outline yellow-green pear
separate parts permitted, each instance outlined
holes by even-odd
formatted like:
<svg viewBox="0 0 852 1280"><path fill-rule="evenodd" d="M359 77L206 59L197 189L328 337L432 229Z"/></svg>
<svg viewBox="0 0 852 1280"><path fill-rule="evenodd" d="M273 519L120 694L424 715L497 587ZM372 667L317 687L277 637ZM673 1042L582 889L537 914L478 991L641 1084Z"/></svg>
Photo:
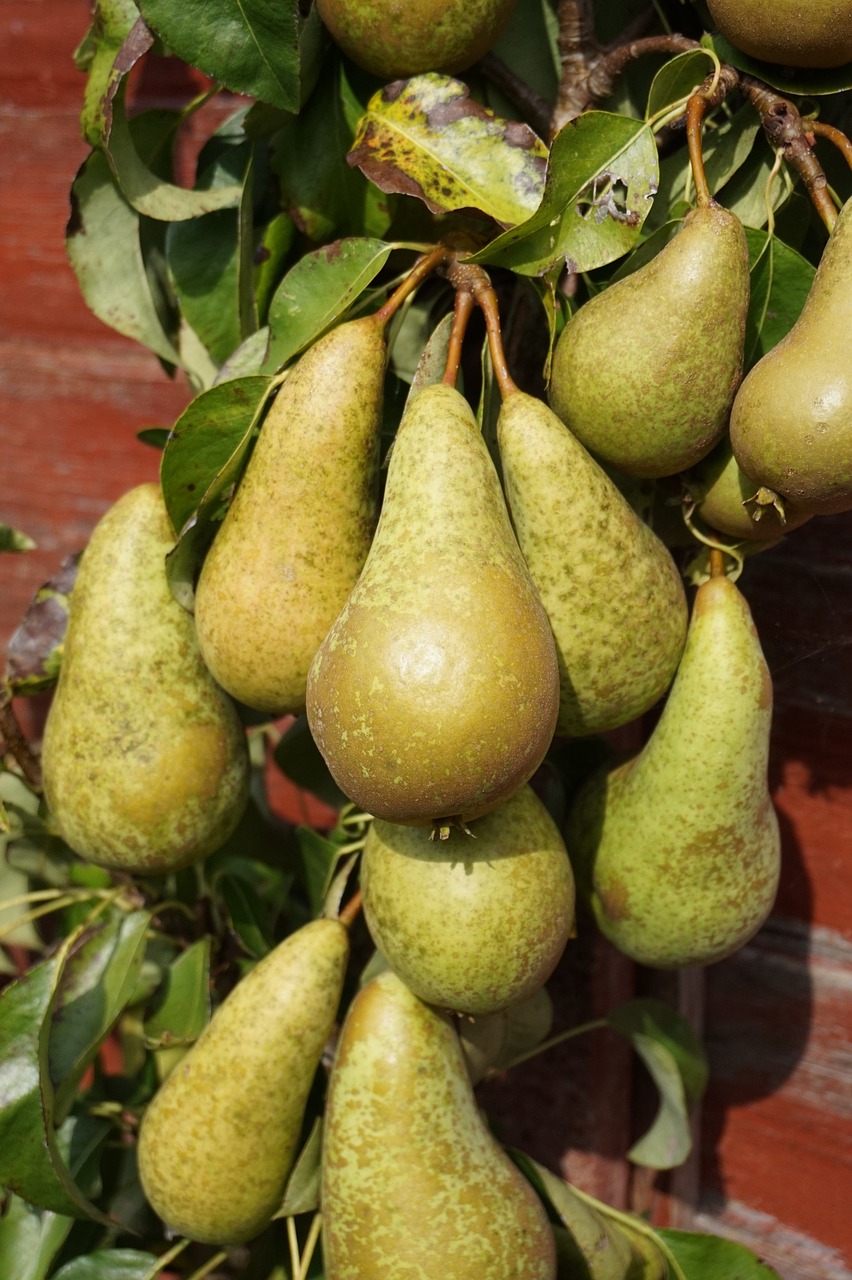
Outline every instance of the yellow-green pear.
<svg viewBox="0 0 852 1280"><path fill-rule="evenodd" d="M550 400L556 413L582 443L599 458L628 473L648 477L669 476L688 468L709 452L724 431L743 366L745 322L749 303L749 258L744 230L738 218L712 201L688 212L678 233L648 263L585 303L567 323L554 351Z"/></svg>
<svg viewBox="0 0 852 1280"><path fill-rule="evenodd" d="M580 736L609 730L638 717L661 697L673 679L686 639L687 607L681 577L666 546L630 506L615 485L547 405L522 391L511 391L503 401L497 431L506 494L518 541L555 636L560 674L559 733Z"/></svg>
<svg viewBox="0 0 852 1280"><path fill-rule="evenodd" d="M535 1193L493 1139L478 1110L455 1032L447 1017L423 1003L389 970L362 989L352 1004L342 1032L330 1080L323 1140L322 1175L323 1250L326 1280L450 1280L556 1280L555 1245L546 1214Z"/></svg>
<svg viewBox="0 0 852 1280"><path fill-rule="evenodd" d="M337 326L302 355L272 404L239 488L205 560L196 590L195 619L203 656L218 683L241 702L273 715L303 710L307 672L317 648L345 602L364 564L375 526L378 503L378 453L386 349L382 321L369 316Z"/></svg>
<svg viewBox="0 0 852 1280"><path fill-rule="evenodd" d="M772 542L810 519L810 514L799 510L794 504L780 499L774 492L759 485L745 475L733 455L729 438L725 436L711 453L691 470L686 479L690 499L702 520L713 529L737 540Z"/></svg>
<svg viewBox="0 0 852 1280"><path fill-rule="evenodd" d="M361 578L316 655L308 680L307 711L312 733L338 785L350 799L372 815L401 824L427 824L434 819L481 817L530 778L550 745L558 709L559 681L553 634L514 537L496 471L471 409L458 391L444 384L425 386L407 405L392 451L379 525Z"/></svg>
<svg viewBox="0 0 852 1280"><path fill-rule="evenodd" d="M810 0L806 6L799 0L707 0L712 18L724 36L744 52L756 58L790 67L813 68L833 68L852 61L852 3L848 0Z"/></svg>
<svg viewBox="0 0 852 1280"><path fill-rule="evenodd" d="M849 357L849 334L852 327L852 198L842 210L826 246L800 316L788 334L752 368L739 389L731 412L730 435L734 455L743 471L757 483L778 494L783 504L811 514L830 514L852 509L852 362Z"/></svg>
<svg viewBox="0 0 852 1280"><path fill-rule="evenodd" d="M456 1011L477 1014L492 1013L531 995L549 978L574 927L574 879L559 829L530 787L524 786L498 808L470 824L469 832L453 829L446 840L433 840L427 828L398 825L377 820L371 826L362 855L361 882L365 917L375 944L400 978L423 1000Z"/></svg>
<svg viewBox="0 0 852 1280"><path fill-rule="evenodd" d="M568 821L566 837L579 887L603 932L619 949L641 963L662 968L709 963L722 959L746 943L764 921L775 899L779 873L780 848L778 824L767 786L767 764L772 705L772 684L747 603L733 583L724 577L713 577L698 589L683 659L662 715L644 750L627 763L594 775L582 788Z"/></svg>
<svg viewBox="0 0 852 1280"><path fill-rule="evenodd" d="M245 736L232 703L213 680L201 658L191 618L170 594L164 560L175 539L158 485L145 484L126 493L97 524L83 558L72 596L61 675L45 727L42 759L46 799L64 839L82 857L103 866L141 874L172 871L208 855L233 832L248 799L249 767Z"/></svg>
<svg viewBox="0 0 852 1280"><path fill-rule="evenodd" d="M235 988L216 1012L200 1038L168 1077L145 1112L138 1147L140 1180L148 1201L170 1230L203 1243L227 1245L249 1240L265 1228L281 1204L287 1176L295 1158L308 1094L337 1013L349 950L347 928L338 920L321 919L304 926L268 954Z"/></svg>

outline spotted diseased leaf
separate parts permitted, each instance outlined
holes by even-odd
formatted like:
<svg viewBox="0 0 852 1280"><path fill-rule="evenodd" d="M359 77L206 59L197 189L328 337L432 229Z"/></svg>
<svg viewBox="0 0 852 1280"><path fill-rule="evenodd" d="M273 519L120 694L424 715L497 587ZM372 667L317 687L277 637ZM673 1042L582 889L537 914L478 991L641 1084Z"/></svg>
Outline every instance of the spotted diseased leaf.
<svg viewBox="0 0 852 1280"><path fill-rule="evenodd" d="M61 665L68 614L69 597L75 580L80 553L65 559L56 575L38 589L23 618L10 639L7 660L7 680L14 694L27 696L44 692L55 683Z"/></svg>
<svg viewBox="0 0 852 1280"><path fill-rule="evenodd" d="M88 76L81 119L84 136L91 146L98 146L103 139L109 136L113 100L123 77L129 69L152 45L153 37L140 15L134 0L97 0L87 42L91 55L88 61Z"/></svg>
<svg viewBox="0 0 852 1280"><path fill-rule="evenodd" d="M502 119L470 98L466 85L450 77L429 73L389 84L370 100L348 159L383 191L417 196L434 214L462 209L478 209L506 227L525 221L537 207L543 193L547 153L545 145L526 124Z"/></svg>
<svg viewBox="0 0 852 1280"><path fill-rule="evenodd" d="M504 266L524 275L546 275L554 269L566 265L575 271L587 271L615 260L633 248L652 203L659 176L657 150L652 130L641 121L604 112L588 111L564 127L553 142L543 200L533 216L503 234L473 257L473 262Z"/></svg>

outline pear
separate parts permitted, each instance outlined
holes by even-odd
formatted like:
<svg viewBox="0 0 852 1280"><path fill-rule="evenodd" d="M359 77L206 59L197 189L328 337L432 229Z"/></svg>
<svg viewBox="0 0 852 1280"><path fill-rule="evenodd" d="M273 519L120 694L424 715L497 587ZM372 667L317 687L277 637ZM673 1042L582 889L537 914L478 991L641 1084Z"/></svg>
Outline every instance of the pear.
<svg viewBox="0 0 852 1280"><path fill-rule="evenodd" d="M792 504L780 502L772 491L763 488L747 477L734 458L727 435L712 452L692 469L687 479L689 493L702 520L713 529L738 540L771 541L796 528L810 518L809 513L799 511Z"/></svg>
<svg viewBox="0 0 852 1280"><path fill-rule="evenodd" d="M848 337L852 323L852 199L845 204L828 241L801 314L791 331L750 370L737 394L731 415L730 434L733 451L742 470L757 483L779 494L781 500L811 514L830 514L852 509L852 365L849 360Z"/></svg>
<svg viewBox="0 0 852 1280"><path fill-rule="evenodd" d="M648 477L672 475L693 465L711 449L723 432L742 372L745 323L749 299L749 260L744 230L736 216L712 202L688 212L680 230L651 261L586 303L567 323L554 352L550 398L553 409L579 440L598 457L628 473Z"/></svg>
<svg viewBox="0 0 852 1280"><path fill-rule="evenodd" d="M556 732L580 736L614 728L639 716L660 698L672 681L686 638L687 608L683 584L670 553L653 531L640 519L610 479L547 406L530 395L515 390L504 399L497 428L506 496L520 546L554 633L560 669L560 706Z"/></svg>
<svg viewBox="0 0 852 1280"><path fill-rule="evenodd" d="M707 0L711 15L722 34L744 52L756 58L790 67L817 68L837 67L852 60L852 3L848 0L811 0L806 7L798 0Z"/></svg>
<svg viewBox="0 0 852 1280"><path fill-rule="evenodd" d="M531 995L548 979L563 951L574 922L574 878L562 838L548 811L527 785L491 813L471 823L468 834L455 829L445 841L433 841L427 829L374 821L367 836L361 863L361 885L365 917L374 942L394 971L422 1000L457 1011L480 1015L494 1012Z"/></svg>
<svg viewBox="0 0 852 1280"><path fill-rule="evenodd" d="M559 679L553 636L512 531L497 474L470 407L456 389L438 383L422 389L407 405L392 451L380 521L364 570L344 609L320 647L308 676L307 711L312 733L338 785L361 809L392 822L417 825L444 818L472 819L491 810L529 779L550 745L558 709Z"/></svg>
<svg viewBox="0 0 852 1280"><path fill-rule="evenodd" d="M138 1146L140 1180L148 1201L170 1230L202 1243L233 1244L249 1240L263 1230L282 1203L286 1179L295 1158L308 1094L337 1012L348 954L348 932L340 920L320 919L301 928L268 954L237 986L217 1010L207 1028L158 1091L145 1113Z"/></svg>
<svg viewBox="0 0 852 1280"><path fill-rule="evenodd" d="M629 762L593 776L581 790L568 822L566 836L580 890L604 932L619 949L641 963L662 968L715 962L741 947L763 923L774 901L779 873L779 832L767 785L767 762L772 700L771 681L748 607L735 585L723 576L707 580L698 590L684 656L660 721L644 749Z"/></svg>
<svg viewBox="0 0 852 1280"><path fill-rule="evenodd" d="M196 627L204 659L218 682L242 703L274 715L303 710L309 663L358 578L370 545L378 509L378 452L386 349L382 321L369 317L341 324L314 344L292 370L268 413L240 486L201 569L195 604Z"/></svg>
<svg viewBox="0 0 852 1280"><path fill-rule="evenodd" d="M323 1250L326 1280L397 1280L402 1276L434 1280L555 1280L555 1245L544 1209L533 1191L492 1138L478 1110L455 1033L447 1017L422 1003L388 970L356 995L344 1025L329 1086L322 1159Z"/></svg>
<svg viewBox="0 0 852 1280"><path fill-rule="evenodd" d="M248 799L249 767L245 736L232 703L214 682L201 659L191 618L169 592L164 560L175 539L158 485L144 484L124 495L96 525L73 590L61 674L45 728L42 759L46 799L63 837L80 856L100 865L139 874L169 872L202 858L223 843L236 826Z"/></svg>
<svg viewBox="0 0 852 1280"><path fill-rule="evenodd" d="M516 0L418 0L417 5L400 5L399 0L316 0L319 14L336 42L357 64L385 80L394 80L426 72L456 72L468 68L495 44L511 15Z"/></svg>

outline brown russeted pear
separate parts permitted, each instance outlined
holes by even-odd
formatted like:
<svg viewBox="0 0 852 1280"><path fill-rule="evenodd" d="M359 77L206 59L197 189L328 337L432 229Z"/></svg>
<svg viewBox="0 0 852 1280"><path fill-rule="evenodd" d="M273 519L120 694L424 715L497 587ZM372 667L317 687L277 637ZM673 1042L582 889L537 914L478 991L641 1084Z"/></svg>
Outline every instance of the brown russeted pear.
<svg viewBox="0 0 852 1280"><path fill-rule="evenodd" d="M340 611L364 564L375 525L378 503L378 453L386 349L382 320L369 317L341 324L310 347L286 379L263 424L258 441L235 496L202 567L195 602L196 626L204 659L220 685L244 704L275 715L303 710L308 668L319 644Z"/></svg>
<svg viewBox="0 0 852 1280"><path fill-rule="evenodd" d="M744 230L737 217L712 201L687 213L680 230L652 260L589 301L567 322L554 351L550 399L553 408L577 438L595 455L627 473L651 477L671 475L690 467L710 450L723 433L742 370L745 323L749 300L749 260Z"/></svg>
<svg viewBox="0 0 852 1280"><path fill-rule="evenodd" d="M824 68L838 67L852 60L852 2L848 0L812 0L805 6L798 0L707 0L711 15L723 35L745 53L759 59L791 67Z"/></svg>
<svg viewBox="0 0 852 1280"><path fill-rule="evenodd" d="M140 1179L147 1199L169 1229L202 1243L231 1245L251 1239L266 1227L281 1204L288 1173L295 1158L308 1094L337 1012L349 949L347 929L340 921L321 918L301 928L270 952L230 993L195 1044L168 1077L145 1112L138 1147Z"/></svg>
<svg viewBox="0 0 852 1280"><path fill-rule="evenodd" d="M424 72L455 72L467 69L496 43L514 8L515 0L419 0L417 5L401 5L398 0L317 0L318 13L336 42L357 64L385 80L405 78Z"/></svg>
<svg viewBox="0 0 852 1280"><path fill-rule="evenodd" d="M489 814L471 823L468 833L454 829L445 841L432 840L428 829L374 820L362 854L361 885L365 917L376 947L405 984L425 1001L455 1011L477 1014L492 1013L532 994L549 978L574 928L574 877L560 832L541 801L527 785Z"/></svg>
<svg viewBox="0 0 852 1280"><path fill-rule="evenodd" d="M553 636L513 533L497 475L471 409L458 391L445 384L427 385L408 403L392 450L379 525L362 576L318 652L308 677L307 710L312 733L338 785L361 809L389 821L417 825L444 818L475 819L507 799L538 767L551 741L558 708L559 680Z"/></svg>
<svg viewBox="0 0 852 1280"><path fill-rule="evenodd" d="M772 541L796 528L810 518L809 514L800 512L793 504L780 502L774 493L758 485L747 477L734 458L727 435L709 455L693 468L686 479L689 494L701 519L713 529L738 540Z"/></svg>
<svg viewBox="0 0 852 1280"><path fill-rule="evenodd" d="M829 239L800 316L788 334L752 368L736 395L731 416L730 433L733 451L743 471L801 511L816 514L836 513L852 508L852 364L849 357L849 333L852 326L852 199L843 208Z"/></svg>
<svg viewBox="0 0 852 1280"><path fill-rule="evenodd" d="M662 968L709 963L722 959L744 944L763 923L773 903L778 881L780 851L778 825L767 786L767 761L772 702L771 681L748 606L736 586L725 577L713 577L698 589L683 659L661 718L645 748L629 762L595 775L582 788L568 821L566 836L580 892L590 906L601 929L619 949L641 963Z"/></svg>
<svg viewBox="0 0 852 1280"><path fill-rule="evenodd" d="M535 1193L493 1139L478 1110L455 1032L448 1018L422 1002L389 970L362 989L353 1002L342 1032L330 1080L323 1140L322 1177L323 1247L326 1280L396 1280L401 1276L438 1280L555 1280L555 1245L545 1212Z"/></svg>
<svg viewBox="0 0 852 1280"><path fill-rule="evenodd" d="M601 732L634 720L662 696L673 678L686 638L687 608L682 581L668 549L634 511L610 479L546 404L523 392L513 391L504 398L497 429L505 490L518 541L553 630L560 669L560 708L556 732L577 736Z"/></svg>
<svg viewBox="0 0 852 1280"><path fill-rule="evenodd" d="M64 839L82 857L103 866L143 875L172 871L204 857L225 841L235 828L248 800L249 766L245 736L234 707L202 662L191 618L170 593L164 560L175 539L158 484L143 484L124 495L97 524L83 558L70 603L69 623L59 682L45 727L42 760L46 798Z"/></svg>

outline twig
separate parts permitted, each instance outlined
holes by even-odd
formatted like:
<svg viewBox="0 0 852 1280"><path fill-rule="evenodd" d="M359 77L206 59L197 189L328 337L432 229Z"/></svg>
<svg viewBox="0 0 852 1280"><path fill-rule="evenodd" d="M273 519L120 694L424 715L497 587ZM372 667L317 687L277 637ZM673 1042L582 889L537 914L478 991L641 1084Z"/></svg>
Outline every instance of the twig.
<svg viewBox="0 0 852 1280"><path fill-rule="evenodd" d="M802 121L807 124L811 132L818 137L822 137L830 141L840 150L850 167L852 169L852 140L841 130L817 120Z"/></svg>
<svg viewBox="0 0 852 1280"><path fill-rule="evenodd" d="M678 34L645 37L616 45L608 50L589 74L586 87L590 101L602 101L612 94L619 79L631 62L647 54L667 53L674 54L702 48L698 42Z"/></svg>
<svg viewBox="0 0 852 1280"><path fill-rule="evenodd" d="M487 53L480 60L478 66L482 72L522 113L535 132L546 139L550 130L551 110L550 103L510 69L502 60L492 53Z"/></svg>
<svg viewBox="0 0 852 1280"><path fill-rule="evenodd" d="M551 136L587 109L589 102L587 83L590 74L602 55L602 51L595 34L590 0L559 0L558 14L559 30L558 44L561 67L560 82L551 121Z"/></svg>
<svg viewBox="0 0 852 1280"><path fill-rule="evenodd" d="M0 732L7 748L20 767L27 781L35 790L42 790L42 775L39 761L32 751L19 725L13 709L11 692L7 684L0 691Z"/></svg>
<svg viewBox="0 0 852 1280"><path fill-rule="evenodd" d="M803 119L794 105L751 76L740 74L741 90L760 115L762 126L771 145L782 153L783 157L799 174L812 201L830 234L837 219L837 210L828 190L827 178L813 150L813 133L808 136L812 122Z"/></svg>

